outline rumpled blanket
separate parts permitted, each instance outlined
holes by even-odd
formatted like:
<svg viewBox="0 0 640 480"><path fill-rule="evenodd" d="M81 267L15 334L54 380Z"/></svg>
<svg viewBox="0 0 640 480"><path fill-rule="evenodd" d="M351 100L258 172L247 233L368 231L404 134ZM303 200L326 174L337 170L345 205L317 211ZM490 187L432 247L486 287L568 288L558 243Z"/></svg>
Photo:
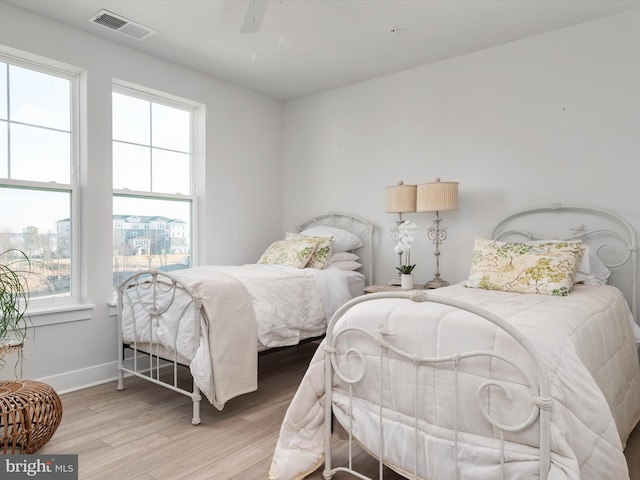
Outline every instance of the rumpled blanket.
<svg viewBox="0 0 640 480"><path fill-rule="evenodd" d="M172 272L173 276L190 287L193 292L201 296L203 304L203 314L206 320L203 324L207 330L202 332L201 345L190 365L191 372L198 384L211 386L202 390L216 408L221 409L228 400L237 396L257 389L257 355L256 351L257 337L256 320L249 293L244 285L230 274L218 271L213 266L204 266ZM198 364L205 365L209 361L211 369L199 368Z"/></svg>

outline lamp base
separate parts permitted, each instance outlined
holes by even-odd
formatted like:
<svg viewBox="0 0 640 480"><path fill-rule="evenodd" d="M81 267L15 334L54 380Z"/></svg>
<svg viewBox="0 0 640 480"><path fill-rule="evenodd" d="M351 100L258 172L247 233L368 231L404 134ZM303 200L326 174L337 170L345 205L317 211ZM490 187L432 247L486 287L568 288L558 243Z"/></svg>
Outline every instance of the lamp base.
<svg viewBox="0 0 640 480"><path fill-rule="evenodd" d="M435 278L429 281L425 284L425 288L432 289L448 286L449 284L450 283L438 277L435 277Z"/></svg>

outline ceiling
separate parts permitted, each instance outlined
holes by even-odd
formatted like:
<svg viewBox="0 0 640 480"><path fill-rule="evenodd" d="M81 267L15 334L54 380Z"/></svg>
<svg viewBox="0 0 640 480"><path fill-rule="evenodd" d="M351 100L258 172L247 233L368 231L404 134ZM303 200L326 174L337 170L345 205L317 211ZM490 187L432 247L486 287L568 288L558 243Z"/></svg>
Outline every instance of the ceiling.
<svg viewBox="0 0 640 480"><path fill-rule="evenodd" d="M127 46L182 65L281 100L287 100L465 54L640 7L640 0L228 0L0 0L4 2ZM89 21L101 8L158 32L142 41ZM268 2L261 28L255 33L239 33L248 3L250 20L259 19L260 2Z"/></svg>

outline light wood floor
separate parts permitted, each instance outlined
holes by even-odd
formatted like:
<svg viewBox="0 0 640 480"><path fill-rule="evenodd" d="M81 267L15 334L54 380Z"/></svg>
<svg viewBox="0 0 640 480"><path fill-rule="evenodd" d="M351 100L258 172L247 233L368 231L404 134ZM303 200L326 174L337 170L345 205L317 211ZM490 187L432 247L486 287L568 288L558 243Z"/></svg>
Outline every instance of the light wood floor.
<svg viewBox="0 0 640 480"><path fill-rule="evenodd" d="M126 480L178 480L186 477L192 480L266 480L280 425L290 401L317 346L312 343L262 356L259 360L259 391L233 399L220 412L203 400L201 408L202 425L191 425L191 399L139 379L127 379L124 391L116 391L115 382L63 395L63 418L60 426L49 443L38 452L45 454L79 454L79 480L117 479ZM632 480L640 480L640 426L629 439L626 453ZM378 470L378 464L365 453L360 453L354 462L366 469L365 473L375 478ZM384 480L396 480L402 478L394 472L384 469ZM322 480L321 469L306 478L313 480ZM354 479L346 474L337 474L335 480ZM189 378L185 369L185 382Z"/></svg>

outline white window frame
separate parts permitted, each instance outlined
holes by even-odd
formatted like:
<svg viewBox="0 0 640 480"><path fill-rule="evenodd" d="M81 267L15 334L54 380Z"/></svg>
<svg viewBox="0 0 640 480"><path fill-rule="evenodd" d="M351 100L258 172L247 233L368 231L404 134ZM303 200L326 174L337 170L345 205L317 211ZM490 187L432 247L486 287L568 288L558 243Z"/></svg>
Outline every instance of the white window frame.
<svg viewBox="0 0 640 480"><path fill-rule="evenodd" d="M80 155L83 136L80 126L80 85L82 74L81 69L43 58L25 54L24 58L0 50L0 58L1 62L70 80L70 124L71 140L70 184L59 184L55 182L39 182L1 178L0 182L3 186L50 191L68 192L70 196L70 210L72 243L71 258L71 278L69 295L54 295L41 298L29 298L28 310L33 326L79 320L91 318L92 305L80 304L80 297L82 277L80 265L81 254L80 203ZM51 314L47 319L40 316ZM69 315L68 313L74 311L78 313Z"/></svg>
<svg viewBox="0 0 640 480"><path fill-rule="evenodd" d="M126 189L118 189L112 188L112 197L122 197L146 199L164 199L190 202L191 206L190 233L191 237L190 246L190 263L192 267L198 264L199 251L198 204L198 183L197 179L199 155L197 134L200 120L199 109L204 107L200 104L189 100L122 81L114 80L112 87L112 92L175 108L189 111L191 121L190 134L190 191L189 195L174 193L159 193Z"/></svg>

